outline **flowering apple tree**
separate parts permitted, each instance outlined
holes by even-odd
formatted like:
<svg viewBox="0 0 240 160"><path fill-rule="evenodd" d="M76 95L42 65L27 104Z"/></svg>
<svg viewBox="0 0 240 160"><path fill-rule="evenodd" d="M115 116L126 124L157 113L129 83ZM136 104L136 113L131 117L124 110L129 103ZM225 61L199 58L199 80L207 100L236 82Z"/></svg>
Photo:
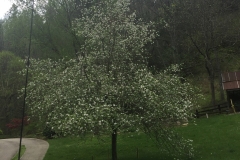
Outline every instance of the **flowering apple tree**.
<svg viewBox="0 0 240 160"><path fill-rule="evenodd" d="M154 24L150 23L147 24L136 18L135 13L131 13L129 8L130 0L106 0L95 3L89 7L84 8L82 18L78 19L74 22L74 29L77 34L85 40L77 54L77 58L68 60L64 59L53 61L49 59L45 60L31 60L30 72L32 77L28 87L28 91L27 102L32 115L38 116L41 121L50 126L57 133L61 133L65 135L84 135L90 133L97 135L107 134L108 133L112 135L112 159L117 160L117 151L116 147L117 135L118 131L127 131L134 128L137 131L143 131L156 139L161 149L166 150L176 151L176 153L192 153L190 142L179 137L173 132L172 127L178 120L188 119L191 115L189 111L195 106L194 91L191 86L176 74L180 68L175 64L166 70L153 75L147 68L146 57L144 46L148 43L152 43L156 33L154 30Z"/></svg>

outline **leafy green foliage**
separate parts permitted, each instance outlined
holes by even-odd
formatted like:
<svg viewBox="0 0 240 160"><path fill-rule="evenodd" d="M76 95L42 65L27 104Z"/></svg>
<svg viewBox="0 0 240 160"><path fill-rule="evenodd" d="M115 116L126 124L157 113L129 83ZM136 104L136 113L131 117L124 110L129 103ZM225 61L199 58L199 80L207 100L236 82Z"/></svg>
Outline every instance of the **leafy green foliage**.
<svg viewBox="0 0 240 160"><path fill-rule="evenodd" d="M55 138L54 137L56 134L54 130L49 126L48 125L46 126L45 127L42 134L44 134L42 135L49 139Z"/></svg>
<svg viewBox="0 0 240 160"><path fill-rule="evenodd" d="M0 65L1 83L1 95L4 95L4 90L6 93L7 94L9 92L7 87L12 85L14 87L10 89L15 89L16 91L16 86L14 86L14 80L15 82L19 79L17 79L18 74L16 72L22 69L23 67L23 63L20 62L20 58L16 57L13 53L7 52L0 52Z"/></svg>
<svg viewBox="0 0 240 160"><path fill-rule="evenodd" d="M3 36L3 20L0 19L0 53L2 51L4 47Z"/></svg>
<svg viewBox="0 0 240 160"><path fill-rule="evenodd" d="M0 105L1 103L0 110L0 118L2 119L0 124L2 129L4 129L5 128L7 123L9 123L12 118L17 118L19 115L20 103L22 101L17 99L18 95L18 90L23 87L23 77L21 80L21 77L17 72L23 69L24 65L21 61L20 63L20 58L15 56L14 54L9 52L3 51L4 52L0 52Z"/></svg>
<svg viewBox="0 0 240 160"><path fill-rule="evenodd" d="M28 45L29 39L28 41L29 33L30 23L28 23L29 19L29 14L28 10L25 10L21 12L19 11L17 6L15 5L14 4L10 10L11 15L9 15L9 18L3 23L4 39L4 49L10 51L16 55L22 58L26 56L26 53Z"/></svg>

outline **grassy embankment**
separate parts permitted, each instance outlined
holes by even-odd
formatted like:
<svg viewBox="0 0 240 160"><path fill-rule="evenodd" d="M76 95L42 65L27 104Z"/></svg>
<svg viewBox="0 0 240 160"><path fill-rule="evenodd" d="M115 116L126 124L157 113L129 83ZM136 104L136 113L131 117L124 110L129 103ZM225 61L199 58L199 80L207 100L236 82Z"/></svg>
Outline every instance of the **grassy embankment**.
<svg viewBox="0 0 240 160"><path fill-rule="evenodd" d="M235 115L223 115L211 117L207 119L205 118L197 119L195 123L191 123L186 127L179 127L177 130L187 138L192 139L195 150L195 156L193 159L199 160L197 159L211 160L215 159L220 160L224 160L229 159L234 160L238 160L240 156L240 152L238 152L240 145L240 113ZM104 143L103 141L99 141L95 138L84 141L79 138L72 138L70 137L66 138L54 139L47 141L50 143L50 147L46 155L44 160L64 160L68 159L77 160L85 160L89 159L100 160L107 160L111 158L110 151L110 137L105 136L107 137L103 137ZM132 160L136 159L141 160L174 159L161 154L160 154L153 141L143 134L138 135L136 134L120 134L118 138L118 156L119 160ZM138 159L137 156L137 148L138 150Z"/></svg>

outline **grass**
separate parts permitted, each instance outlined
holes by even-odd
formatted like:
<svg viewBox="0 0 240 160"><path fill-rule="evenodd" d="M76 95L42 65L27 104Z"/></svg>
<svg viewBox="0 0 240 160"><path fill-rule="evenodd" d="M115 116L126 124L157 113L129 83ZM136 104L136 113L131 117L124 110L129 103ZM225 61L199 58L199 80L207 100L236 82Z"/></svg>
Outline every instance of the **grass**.
<svg viewBox="0 0 240 160"><path fill-rule="evenodd" d="M207 119L206 118L196 119L196 123L191 123L186 127L180 127L176 130L180 133L185 137L193 140L193 145L195 149L195 155L194 160L204 159L205 160L238 160L240 156L240 152L238 152L240 145L239 141L240 139L240 114L233 115L222 115L211 117ZM100 160L106 160L111 159L110 150L110 142L111 138L107 136L99 140L96 138L88 139L85 141L80 138L71 137L48 140L50 147L44 159L45 160L63 160L67 159L76 160L85 160L89 159ZM141 160L146 160L144 159L153 160L163 159L170 160L174 158L161 154L155 146L153 141L143 134L138 135L134 133L135 134L120 134L118 137L118 160L132 160L136 159ZM137 147L139 156L137 157Z"/></svg>
<svg viewBox="0 0 240 160"><path fill-rule="evenodd" d="M25 145L22 145L21 148L20 157L25 153L26 149ZM18 155L19 151L18 153L10 160L18 160Z"/></svg>
<svg viewBox="0 0 240 160"><path fill-rule="evenodd" d="M238 160L240 156L240 152L238 152L240 145L239 141L240 139L240 114L236 114L234 115L222 115L211 117L207 119L205 118L199 119L196 121L196 125L192 124L185 128L180 128L179 131L186 137L193 139L193 143L195 150L195 159L199 159L210 160L214 159L221 160Z"/></svg>
<svg viewBox="0 0 240 160"><path fill-rule="evenodd" d="M75 160L85 160L89 159L100 160L110 160L111 154L111 141L110 143L111 138L109 136L105 136L100 140L96 138L88 139L85 142L82 138L71 137L56 139L49 140L50 147L44 159L45 160L64 160L68 159ZM118 137L118 160L132 160L137 159L137 149L138 153L139 160L144 160L148 159L150 160L163 159L161 154L159 154L159 150L155 146L154 142L143 134L138 135L136 134L130 135L132 134L120 134Z"/></svg>

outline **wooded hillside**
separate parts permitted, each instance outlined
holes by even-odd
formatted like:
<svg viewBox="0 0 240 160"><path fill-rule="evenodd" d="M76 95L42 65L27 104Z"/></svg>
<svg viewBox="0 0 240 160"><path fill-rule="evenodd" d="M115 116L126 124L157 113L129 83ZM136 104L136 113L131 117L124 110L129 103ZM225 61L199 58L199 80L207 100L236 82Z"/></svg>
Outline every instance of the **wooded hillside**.
<svg viewBox="0 0 240 160"><path fill-rule="evenodd" d="M220 73L227 71L233 71L240 70L240 1L234 0L213 0L209 1L203 0L132 0L130 5L132 10L136 13L137 18L141 19L145 22L153 22L154 29L159 33L154 39L154 43L150 43L144 46L146 50L144 53L147 58L149 67L153 73L164 69L172 64L182 64L181 76L190 80L192 84L201 88L203 93L206 97L210 97L208 103L213 104L224 100L224 93L221 87L221 80ZM98 0L93 0L83 5L80 0L36 0L33 22L33 35L31 56L34 58L45 59L50 58L56 60L64 57L73 58L83 53L80 49L85 40L85 36L79 36L75 29L76 25L74 22L82 16L85 8L91 7L94 3L102 3ZM17 98L17 90L23 87L21 76L14 80L8 77L12 77L19 76L14 74L18 69L21 71L20 64L16 61L19 57L23 59L26 58L28 49L30 24L30 17L29 0L15 0L15 3L9 11L5 19L0 20L0 71L0 118L4 119L5 124L9 122L10 118L18 116L18 111L22 101Z"/></svg>

